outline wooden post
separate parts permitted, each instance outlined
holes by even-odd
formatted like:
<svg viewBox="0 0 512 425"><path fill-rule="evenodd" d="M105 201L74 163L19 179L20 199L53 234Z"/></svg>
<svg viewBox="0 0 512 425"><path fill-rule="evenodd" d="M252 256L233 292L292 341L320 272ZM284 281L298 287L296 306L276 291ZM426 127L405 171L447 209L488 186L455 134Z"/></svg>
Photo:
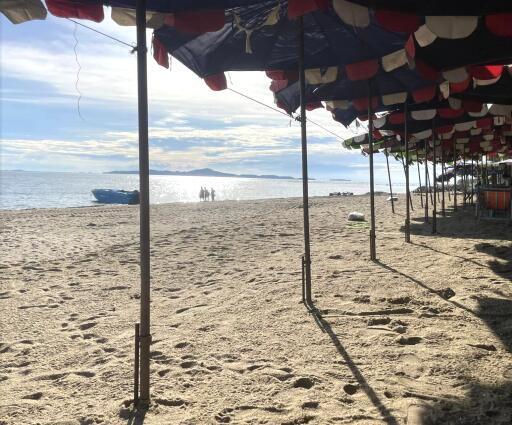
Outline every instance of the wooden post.
<svg viewBox="0 0 512 425"><path fill-rule="evenodd" d="M150 346L151 342L150 325L150 220L149 197L149 159L148 136L148 107L147 84L147 58L146 35L146 0L136 0L137 60L138 90L139 164L140 220L140 257L141 279L140 311L140 402L144 405L149 405L150 401Z"/></svg>
<svg viewBox="0 0 512 425"><path fill-rule="evenodd" d="M425 176L425 203L424 222L427 223L429 218L428 205L429 187L428 180L429 182L428 175L428 141L426 140L424 141L425 151L425 162L424 166Z"/></svg>
<svg viewBox="0 0 512 425"><path fill-rule="evenodd" d="M465 208L466 204L466 175L467 177L466 170L466 163L465 152L463 152L463 176L462 174L463 180L463 208Z"/></svg>
<svg viewBox="0 0 512 425"><path fill-rule="evenodd" d="M375 220L375 211L374 188L374 176L373 153L373 110L372 106L371 83L371 79L368 82L368 117L369 123L368 128L369 146L370 152L369 156L370 178L370 213L371 217L370 232L370 258L372 261L376 260L376 243Z"/></svg>
<svg viewBox="0 0 512 425"><path fill-rule="evenodd" d="M453 157L454 177L454 211L457 211L457 171L456 169L457 163L456 142L454 138L453 143Z"/></svg>
<svg viewBox="0 0 512 425"><path fill-rule="evenodd" d="M392 211L393 215L395 213L393 195L392 186L390 174L389 162L387 149L384 150L384 151L386 159L387 169L389 186L390 190L390 195Z"/></svg>
<svg viewBox="0 0 512 425"><path fill-rule="evenodd" d="M430 173L428 168L427 166L426 175L427 183L430 200L431 205L433 205L433 188L430 179Z"/></svg>
<svg viewBox="0 0 512 425"><path fill-rule="evenodd" d="M412 200L410 192L409 181L409 151L408 128L407 124L408 120L408 105L405 101L404 110L405 115L404 128L405 154L405 164L404 168L406 184L406 207L405 230L405 240L407 243L411 243L410 236L410 208L412 208Z"/></svg>
<svg viewBox="0 0 512 425"><path fill-rule="evenodd" d="M436 176L437 150L435 132L435 125L433 125L432 133L433 149L433 174L432 178L433 184L433 210L432 214L433 218L432 225L432 232L433 234L437 233L437 185Z"/></svg>
<svg viewBox="0 0 512 425"><path fill-rule="evenodd" d="M473 207L474 203L474 161L472 156L471 158L471 204Z"/></svg>
<svg viewBox="0 0 512 425"><path fill-rule="evenodd" d="M135 322L134 348L134 396L133 398L135 407L138 403L139 399L139 368L140 364L139 360L140 346L139 342L140 324Z"/></svg>
<svg viewBox="0 0 512 425"><path fill-rule="evenodd" d="M300 96L300 112L301 134L302 164L303 201L303 215L304 241L305 281L305 293L307 306L311 308L313 304L312 295L311 260L310 245L309 205L308 183L308 165L307 142L306 113L305 88L304 48L304 31L303 16L299 18L300 31L299 38L299 74Z"/></svg>
<svg viewBox="0 0 512 425"><path fill-rule="evenodd" d="M445 207L445 172L444 153L444 149L442 141L441 144L441 161L442 181L442 216L444 217L446 216Z"/></svg>
<svg viewBox="0 0 512 425"><path fill-rule="evenodd" d="M420 192L420 196L421 208L425 207L424 206L423 201L423 195L421 189L422 186L421 181L421 177L419 161L419 156L417 152L417 167L419 183Z"/></svg>

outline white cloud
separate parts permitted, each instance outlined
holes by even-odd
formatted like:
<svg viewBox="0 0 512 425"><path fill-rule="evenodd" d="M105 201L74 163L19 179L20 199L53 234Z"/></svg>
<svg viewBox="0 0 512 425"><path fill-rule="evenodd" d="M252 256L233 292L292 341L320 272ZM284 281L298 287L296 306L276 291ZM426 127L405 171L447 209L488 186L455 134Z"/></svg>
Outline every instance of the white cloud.
<svg viewBox="0 0 512 425"><path fill-rule="evenodd" d="M213 92L196 76L177 61L173 59L171 71L158 66L148 54L148 78L150 125L150 139L168 140L168 144L151 147L151 158L160 164L182 169L238 161L247 161L300 153L300 128L297 123L279 114L229 91ZM1 58L2 76L40 84L44 89L38 94L2 88L3 102L45 103L62 104L75 109L77 104L70 104L70 100L78 97L75 87L77 70L74 51L73 24L67 21L51 18L51 24L59 28L62 35L49 42L43 40L3 41ZM136 57L128 52L129 49L77 26L78 58L81 68L78 87L82 95L82 113L88 122L88 112L93 108L113 108L135 112L137 107ZM11 156L3 158L10 161L15 153L27 157L38 155L72 157L83 155L99 157L118 156L131 160L137 157L137 141L136 124L122 132L111 131L100 134L88 123L91 137L80 140L62 140L58 136L39 140L36 134L28 134L25 139L14 138L4 141L3 147ZM262 72L230 72L228 79L234 88L273 107L272 95L268 88L270 81ZM360 154L356 151L346 151L341 146L340 140L313 125L308 125L309 151L312 155L341 158ZM341 137L352 137L353 133L332 120L327 110L316 110L307 116ZM129 42L135 39L135 28L122 28L107 19L101 24L86 23ZM192 144L186 149L177 149L173 140ZM211 141L215 146L204 146L204 141Z"/></svg>

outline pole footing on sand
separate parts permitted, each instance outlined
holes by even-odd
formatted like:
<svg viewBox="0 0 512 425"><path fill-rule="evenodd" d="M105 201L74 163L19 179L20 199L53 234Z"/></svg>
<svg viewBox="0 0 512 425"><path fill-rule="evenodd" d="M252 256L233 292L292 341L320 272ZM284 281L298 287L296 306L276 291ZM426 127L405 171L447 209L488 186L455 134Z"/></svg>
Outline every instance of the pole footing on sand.
<svg viewBox="0 0 512 425"><path fill-rule="evenodd" d="M135 322L134 343L134 383L133 402L135 407L138 403L139 399L139 372L140 362L139 358L140 350L140 340L139 342L140 324Z"/></svg>
<svg viewBox="0 0 512 425"><path fill-rule="evenodd" d="M376 259L376 234L375 230L371 229L370 232L370 259L373 261L377 260Z"/></svg>
<svg viewBox="0 0 512 425"><path fill-rule="evenodd" d="M140 357L144 356L149 360L150 354L150 349L152 338L151 333L146 335L139 335L139 341ZM139 400L138 404L143 407L145 406L149 406L150 402L150 398L149 391L144 394L143 395L142 388L139 396ZM148 384L149 382L149 368L145 369L141 363L139 368L140 378L141 382L144 378ZM149 389L149 384L147 388Z"/></svg>
<svg viewBox="0 0 512 425"><path fill-rule="evenodd" d="M411 243L410 232L410 220L406 219L405 222L405 242L410 243Z"/></svg>

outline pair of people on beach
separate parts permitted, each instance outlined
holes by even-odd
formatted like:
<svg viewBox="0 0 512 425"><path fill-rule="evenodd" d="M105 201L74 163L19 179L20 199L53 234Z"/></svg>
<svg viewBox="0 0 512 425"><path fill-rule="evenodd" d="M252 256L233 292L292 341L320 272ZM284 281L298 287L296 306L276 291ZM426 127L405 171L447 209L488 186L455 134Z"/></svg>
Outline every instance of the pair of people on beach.
<svg viewBox="0 0 512 425"><path fill-rule="evenodd" d="M215 191L212 187L210 191L206 188L201 187L199 195L200 199L200 201L209 201L211 195L211 201L214 201L215 199Z"/></svg>

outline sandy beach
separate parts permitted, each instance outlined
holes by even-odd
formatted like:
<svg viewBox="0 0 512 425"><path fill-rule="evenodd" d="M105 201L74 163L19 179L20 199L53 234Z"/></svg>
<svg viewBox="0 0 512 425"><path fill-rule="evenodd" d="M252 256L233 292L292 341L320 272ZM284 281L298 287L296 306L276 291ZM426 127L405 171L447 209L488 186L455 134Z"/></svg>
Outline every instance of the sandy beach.
<svg viewBox="0 0 512 425"><path fill-rule="evenodd" d="M152 406L145 415L134 415L128 402L132 397L134 324L139 314L138 206L103 207L0 212L2 222L0 308L0 425L45 424L59 425L126 424L425 424L510 424L512 420L512 269L511 228L502 223L475 221L472 207L438 218L438 235L432 236L430 225L424 224L418 196L414 198L411 246L403 238L404 198L401 194L394 215L385 197L377 196L377 263L369 262L368 223L349 223L348 212L361 211L369 218L369 197L311 198L313 295L320 314L310 314L301 302L302 207L300 199L160 205L152 207Z"/></svg>

